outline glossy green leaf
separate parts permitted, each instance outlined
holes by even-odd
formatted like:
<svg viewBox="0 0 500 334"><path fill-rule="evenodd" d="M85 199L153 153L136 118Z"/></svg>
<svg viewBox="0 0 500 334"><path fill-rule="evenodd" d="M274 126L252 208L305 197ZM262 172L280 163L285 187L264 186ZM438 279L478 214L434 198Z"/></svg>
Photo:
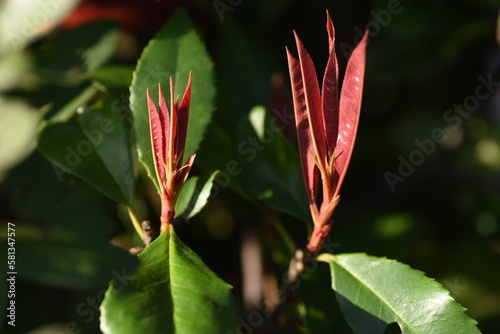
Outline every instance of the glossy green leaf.
<svg viewBox="0 0 500 334"><path fill-rule="evenodd" d="M40 151L63 172L70 172L82 178L113 200L127 204L131 206L133 202L134 182L131 155L125 118L120 108L110 96L93 107L86 109L78 116L78 120L48 125L41 131L38 143Z"/></svg>
<svg viewBox="0 0 500 334"><path fill-rule="evenodd" d="M466 313L464 308L453 299L447 290L434 280L425 276L421 271L415 270L406 265L393 260L370 256L363 253L333 255L329 254L321 254L318 259L330 264L332 279L332 286L346 318L350 326L356 334L373 333L384 333L385 328L391 323L397 322L403 334L454 333L462 333L467 334L480 333L474 320Z"/></svg>
<svg viewBox="0 0 500 334"><path fill-rule="evenodd" d="M208 201L213 185L214 180L219 171L217 171L209 175L197 176L190 177L183 186L176 203L175 209L176 217L181 216L186 219L188 219L194 216L201 211Z"/></svg>
<svg viewBox="0 0 500 334"><path fill-rule="evenodd" d="M307 204L308 202L301 173L298 153L283 136L280 129L270 118L264 107L255 107L250 112L247 119L242 122L239 134L238 156L241 168L241 181L250 192L258 199L275 209L292 215L305 221L311 221Z"/></svg>
<svg viewBox="0 0 500 334"><path fill-rule="evenodd" d="M144 50L133 77L131 88L130 104L133 113L135 134L139 156L153 182L158 188L151 150L151 145L146 94L146 90L149 89L153 100L158 103L158 83L160 83L169 107L169 77L174 76L175 96L182 96L186 88L189 72L192 71L192 86L189 123L184 157L190 157L197 149L212 115L215 90L212 69L212 63L204 46L190 22L185 11L179 10L171 18L168 23L155 37Z"/></svg>
<svg viewBox="0 0 500 334"><path fill-rule="evenodd" d="M124 285L116 281L112 281L101 307L101 328L104 333L188 333L192 334L203 333L237 333L236 313L231 294L231 287L214 274L193 251L186 246L178 237L173 229L164 232L139 255L141 265L130 284Z"/></svg>

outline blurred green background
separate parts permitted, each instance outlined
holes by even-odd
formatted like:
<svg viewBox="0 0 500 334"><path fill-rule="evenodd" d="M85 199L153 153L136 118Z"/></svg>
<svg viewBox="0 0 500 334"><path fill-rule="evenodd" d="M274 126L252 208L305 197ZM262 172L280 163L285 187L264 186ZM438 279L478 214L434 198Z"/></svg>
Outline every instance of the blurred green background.
<svg viewBox="0 0 500 334"><path fill-rule="evenodd" d="M126 107L131 74L143 48L179 5L185 7L213 59L217 88L217 100L214 116L196 160L197 172L223 168L235 155L241 128L236 126L256 104L267 106L269 110L292 110L286 61L285 44L295 53L292 29L297 32L313 59L320 77L327 60L326 9L330 11L336 30L337 51L341 70L345 69L346 57L366 27L370 32L361 120L351 164L344 183L331 237L338 253L361 252L397 259L440 281L479 324L482 333L498 333L500 319L500 105L499 4L488 0L430 1L310 1L176 1L69 1L67 6L33 0L29 11L4 0L0 4L0 95L0 233L5 236L7 222L16 223L17 244L16 330L4 323L2 331L12 333L98 333L98 305L108 281L124 268L133 269L136 259L107 242L111 237L125 233L115 244L137 245L125 211L78 178L56 170L36 149L36 134L47 119L67 120L75 114L76 106L91 104L103 90L111 91ZM281 278L279 235L269 221L279 219L300 247L306 243L306 227L297 219L263 206L245 194L242 176L223 189L197 217L176 226L180 236L220 276L234 286L237 303L242 303L240 247L250 229L260 234L264 272ZM157 204L150 184L142 173L137 172L138 205L143 216L155 220ZM283 131L293 140L293 128ZM0 295L0 307L5 308L5 297Z"/></svg>

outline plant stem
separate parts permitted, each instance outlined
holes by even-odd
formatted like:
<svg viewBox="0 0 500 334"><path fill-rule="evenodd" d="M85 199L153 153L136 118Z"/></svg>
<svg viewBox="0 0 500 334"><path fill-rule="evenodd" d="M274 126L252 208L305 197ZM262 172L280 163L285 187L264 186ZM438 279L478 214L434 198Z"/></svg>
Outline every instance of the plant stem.
<svg viewBox="0 0 500 334"><path fill-rule="evenodd" d="M141 239L143 238L143 230L141 226L141 224L139 220L133 211L131 207L127 207L129 215L129 216L136 231Z"/></svg>
<svg viewBox="0 0 500 334"><path fill-rule="evenodd" d="M311 253L306 250L298 249L295 253L289 264L289 268L287 272L287 277L283 284L280 288L279 294L280 298L280 302L272 309L270 319L277 319L277 318L283 309L290 300L293 294L299 286L297 283L301 278L300 275L305 269L304 262L312 260L316 261L315 260Z"/></svg>

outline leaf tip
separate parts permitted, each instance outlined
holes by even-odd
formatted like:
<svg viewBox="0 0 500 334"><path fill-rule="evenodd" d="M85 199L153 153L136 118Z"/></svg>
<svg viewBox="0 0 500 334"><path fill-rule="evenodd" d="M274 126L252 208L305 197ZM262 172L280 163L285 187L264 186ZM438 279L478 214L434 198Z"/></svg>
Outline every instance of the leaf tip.
<svg viewBox="0 0 500 334"><path fill-rule="evenodd" d="M327 18L326 26L328 34L329 47L330 51L335 48L335 32L333 22L331 18L330 14L328 10L326 10Z"/></svg>

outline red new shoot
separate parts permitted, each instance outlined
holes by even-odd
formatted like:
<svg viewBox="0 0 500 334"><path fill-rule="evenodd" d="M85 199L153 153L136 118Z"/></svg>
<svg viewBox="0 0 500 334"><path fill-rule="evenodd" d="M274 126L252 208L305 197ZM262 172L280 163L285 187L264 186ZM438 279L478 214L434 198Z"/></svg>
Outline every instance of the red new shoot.
<svg viewBox="0 0 500 334"><path fill-rule="evenodd" d="M347 65L339 99L338 65L335 50L334 28L330 15L327 11L327 26L329 45L329 56L324 75L321 93L320 91L315 68L310 56L294 31L299 58L298 61L287 48L288 59L301 161L314 227L312 235L307 246L308 251L315 253L320 249L331 228L332 222L332 215L339 201L339 191L345 175L352 152L357 130L361 103L364 75L366 48L368 31L353 51Z"/></svg>
<svg viewBox="0 0 500 334"><path fill-rule="evenodd" d="M183 160L189 114L189 110L191 93L191 73L190 73L186 89L184 94L180 103L178 97L174 99L174 89L172 76L170 79L170 114L159 84L159 113L148 91L147 94L153 157L155 167L156 175L160 189L161 201L161 231L165 230L174 218L174 209L177 198L193 164L196 155L192 155L183 165Z"/></svg>

